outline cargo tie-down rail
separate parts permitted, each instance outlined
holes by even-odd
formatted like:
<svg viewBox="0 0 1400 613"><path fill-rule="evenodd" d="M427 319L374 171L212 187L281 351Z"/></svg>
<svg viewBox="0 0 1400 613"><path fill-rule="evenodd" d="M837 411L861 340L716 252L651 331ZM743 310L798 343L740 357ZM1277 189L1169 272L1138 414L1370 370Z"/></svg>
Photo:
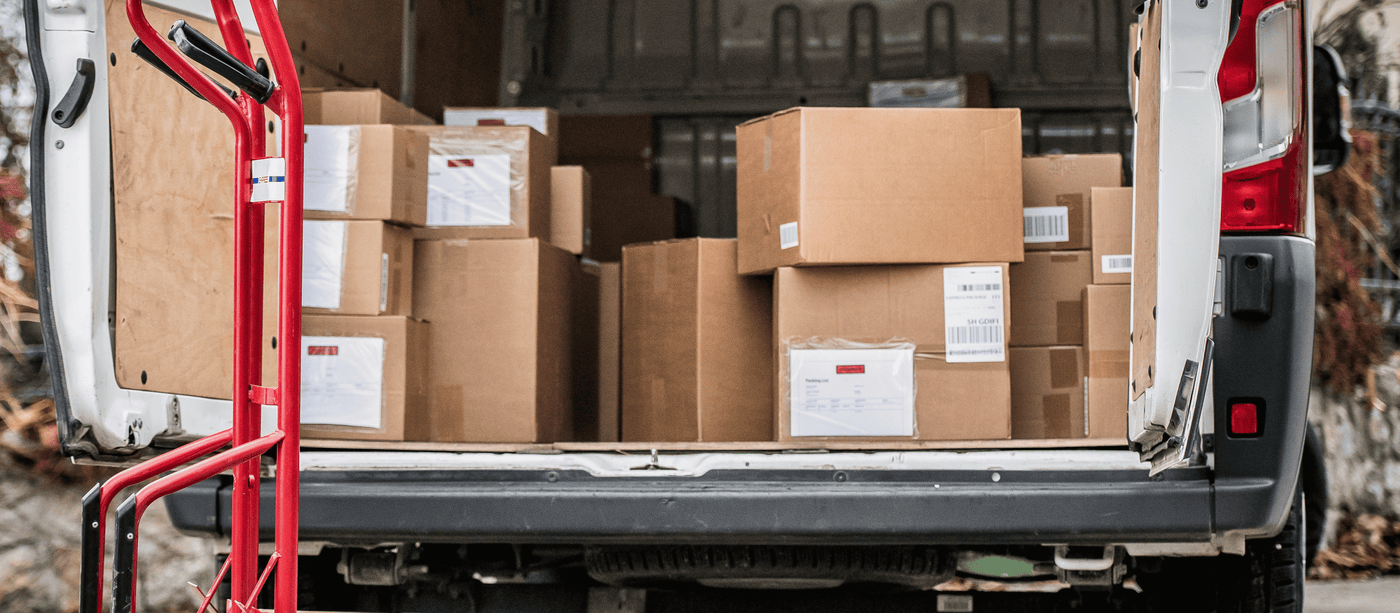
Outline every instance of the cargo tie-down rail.
<svg viewBox="0 0 1400 613"><path fill-rule="evenodd" d="M138 34L131 51L228 117L235 131L234 233L235 237L232 428L185 445L122 472L94 488L84 498L80 613L100 613L103 578L104 524L109 505L120 490L193 462L150 483L118 506L112 600L114 613L135 612L138 523L143 512L159 498L232 468L234 477L230 554L204 597L199 612L208 609L220 583L228 576L231 590L224 611L255 612L259 593L275 571L273 612L296 612L299 463L303 138L303 111L299 82L274 0L250 0L271 64L254 62L232 0L210 0L227 50L182 20L171 25L166 43L147 20L141 0L126 0L127 17ZM278 375L275 387L262 387L261 355L264 222L268 203L279 203ZM274 552L260 573L258 567L260 457L274 449L277 466L285 467L276 480ZM264 108L282 118L281 157L265 157ZM261 433L262 406L277 406L277 428L266 435ZM190 59L230 82L238 91L230 89L194 67Z"/></svg>

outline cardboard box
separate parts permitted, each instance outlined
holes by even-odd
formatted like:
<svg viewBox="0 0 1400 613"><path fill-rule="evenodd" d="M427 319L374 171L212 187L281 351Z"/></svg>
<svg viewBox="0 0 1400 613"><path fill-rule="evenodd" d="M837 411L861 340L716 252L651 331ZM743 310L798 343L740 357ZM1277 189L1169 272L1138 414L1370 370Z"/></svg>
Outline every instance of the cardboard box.
<svg viewBox="0 0 1400 613"><path fill-rule="evenodd" d="M622 440L630 442L720 442L772 440L772 284L768 278L746 278L736 275L736 245L733 239L688 239L624 247L622 275Z"/></svg>
<svg viewBox="0 0 1400 613"><path fill-rule="evenodd" d="M410 315L412 311L413 245L412 229L376 221L305 220L303 230L303 274L302 303L305 314L370 315Z"/></svg>
<svg viewBox="0 0 1400 613"><path fill-rule="evenodd" d="M1022 176L1024 188L1024 210L1023 233L1026 251L1067 250L1090 249L1091 189L1095 187L1118 187L1122 185L1122 160L1120 154L1094 154L1090 155L1056 155L1029 157L1022 160Z"/></svg>
<svg viewBox="0 0 1400 613"><path fill-rule="evenodd" d="M446 239L467 238L550 238L551 186L551 168L557 161L557 148L553 140L526 126L472 127L433 126L411 128L429 135L429 189L426 228L417 233L418 238Z"/></svg>
<svg viewBox="0 0 1400 613"><path fill-rule="evenodd" d="M622 306L621 263L600 263L598 345L598 417L599 426L596 440L604 442L619 441L621 428L620 409L621 383L620 379L621 359Z"/></svg>
<svg viewBox="0 0 1400 613"><path fill-rule="evenodd" d="M435 123L430 117L402 104L378 89L368 88L314 88L303 86L304 125L351 125L364 124L431 125Z"/></svg>
<svg viewBox="0 0 1400 613"><path fill-rule="evenodd" d="M1087 251L1057 251L1053 252L1027 252L1024 263L1010 265L1011 320L1009 337L1011 346L1021 347L1084 344L1081 291L1092 282L1091 252Z"/></svg>
<svg viewBox="0 0 1400 613"><path fill-rule="evenodd" d="M1094 187L1092 191L1091 204L1093 273L1093 284L1127 284L1131 282L1132 271L1133 223L1133 191L1131 187L1113 188Z"/></svg>
<svg viewBox="0 0 1400 613"><path fill-rule="evenodd" d="M1016 440L1082 438L1087 436L1085 379L1083 373L1083 348L1076 346L1010 348L1011 401L1012 411L1012 437Z"/></svg>
<svg viewBox="0 0 1400 613"><path fill-rule="evenodd" d="M404 316L369 317L306 315L302 321L302 437L310 438L398 441L427 441L426 418L426 344L430 327L427 323Z"/></svg>
<svg viewBox="0 0 1400 613"><path fill-rule="evenodd" d="M909 441L1008 439L1011 435L1010 379L1005 342L1005 314L1010 308L1005 287L1007 264L781 268L775 274L774 334L778 360L776 399L778 440ZM792 355L796 349L837 349L841 353ZM896 374L897 380L844 381L883 374ZM790 391L793 380L804 386L799 396ZM805 407L794 412L791 399L798 397ZM823 432L827 435L794 436L795 432ZM830 368L808 368L825 360ZM873 354L867 349L883 347L890 349ZM955 339L950 363L949 339ZM868 368L872 359L883 366Z"/></svg>
<svg viewBox="0 0 1400 613"><path fill-rule="evenodd" d="M448 107L443 110L443 125L452 126L528 126L553 139L559 140L559 115L555 109L542 107L538 108L486 107Z"/></svg>
<svg viewBox="0 0 1400 613"><path fill-rule="evenodd" d="M573 441L597 441L601 426L598 402L599 398L600 336L600 295L601 266L596 262L584 260L577 263L574 267L572 306L573 319L570 324L572 356L571 361L572 369Z"/></svg>
<svg viewBox="0 0 1400 613"><path fill-rule="evenodd" d="M578 263L570 254L537 239L507 240L415 240L414 308L416 316L431 322L427 355L429 416L431 440L445 442L514 443L551 443L572 438L572 356L573 284Z"/></svg>
<svg viewBox="0 0 1400 613"><path fill-rule="evenodd" d="M1088 431L1090 438L1126 439L1130 384L1129 380L1130 320L1132 309L1130 285L1090 285L1084 291L1084 319L1086 323L1085 349L1087 383Z"/></svg>
<svg viewBox="0 0 1400 613"><path fill-rule="evenodd" d="M402 127L383 125L306 126L304 210L307 219L354 219L391 221L405 225L422 226L427 218L429 160L428 139L423 135Z"/></svg>
<svg viewBox="0 0 1400 613"><path fill-rule="evenodd" d="M1020 158L1022 145L1019 109L796 108L741 124L737 129L737 205L740 273L764 273L782 266L849 264L1000 262L1022 261Z"/></svg>
<svg viewBox="0 0 1400 613"><path fill-rule="evenodd" d="M556 166L551 169L551 243L576 255L583 255L587 253L590 242L591 182L588 173L580 166Z"/></svg>

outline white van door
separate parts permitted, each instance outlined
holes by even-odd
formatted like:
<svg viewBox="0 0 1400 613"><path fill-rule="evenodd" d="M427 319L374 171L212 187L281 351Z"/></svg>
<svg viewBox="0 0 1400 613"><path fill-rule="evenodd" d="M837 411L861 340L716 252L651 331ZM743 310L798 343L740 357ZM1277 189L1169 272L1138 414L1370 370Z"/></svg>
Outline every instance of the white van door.
<svg viewBox="0 0 1400 613"><path fill-rule="evenodd" d="M1150 461L1155 472L1189 462L1199 449L1201 412L1209 401L1208 382L1212 349L1212 319L1217 310L1218 259L1222 170L1223 112L1216 78L1230 34L1231 2L1224 0L1151 0L1146 4L1138 28L1139 57L1137 70L1134 197L1135 201L1132 339L1130 377L1129 439L1144 461Z"/></svg>

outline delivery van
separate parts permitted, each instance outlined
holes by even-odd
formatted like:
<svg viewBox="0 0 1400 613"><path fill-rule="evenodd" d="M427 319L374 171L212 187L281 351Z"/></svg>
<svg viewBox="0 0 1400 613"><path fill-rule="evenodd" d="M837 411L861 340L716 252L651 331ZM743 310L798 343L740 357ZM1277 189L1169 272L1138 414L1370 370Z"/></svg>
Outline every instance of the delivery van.
<svg viewBox="0 0 1400 613"><path fill-rule="evenodd" d="M294 52L307 56L302 85L374 87L422 112L400 123L440 121L441 106L552 107L561 116L641 117L645 178L654 192L679 200L686 233L744 240L736 214L736 125L792 107L858 107L872 104L872 84L900 81L895 95L924 97L933 80L954 77L961 107L980 90L984 106L1019 109L1024 154L1119 154L1132 191L1133 233L1129 355L1121 356L1127 427L1109 444L1024 445L1016 441L881 446L797 442L561 442L513 445L303 441L300 467L263 462L263 523L271 535L271 490L279 474L301 473L300 609L310 611L1072 610L1302 611L1305 533L1300 467L1304 460L1314 315L1313 177L1346 161L1344 75L1335 54L1313 47L1309 2L1298 0L1028 0L1014 3L814 0L722 2L282 0ZM196 300L228 310L220 278L118 265L122 249L138 249L193 263L222 246L192 243L200 224L175 222L179 206L201 207L200 193L152 192L132 208L116 202L144 177L232 182L200 156L223 136L179 112L135 119L143 105L187 95L171 82L155 88L124 81L135 62L120 0L24 1L30 57L37 87L30 162L37 291L64 452L80 462L129 464L230 426L230 401L197 388L169 391L165 372L123 359L123 337L137 311L156 312L165 343L144 347L145 359L184 368L178 386L202 376L223 386L207 313L181 306ZM177 529L228 544L233 479L226 475L169 496L166 506ZM151 0L146 6L202 24L214 15L203 0ZM114 163L127 141L143 134L164 134L161 144ZM156 276L162 291L128 294L128 282ZM486 99L457 100L443 90L471 83Z"/></svg>

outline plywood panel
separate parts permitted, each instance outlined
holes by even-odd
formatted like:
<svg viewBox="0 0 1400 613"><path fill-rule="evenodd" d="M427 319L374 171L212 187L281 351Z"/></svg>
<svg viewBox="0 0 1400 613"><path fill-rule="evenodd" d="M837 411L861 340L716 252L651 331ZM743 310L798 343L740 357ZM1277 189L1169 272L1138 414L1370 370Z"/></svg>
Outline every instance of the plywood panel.
<svg viewBox="0 0 1400 613"><path fill-rule="evenodd" d="M1134 269L1132 279L1133 318L1132 323L1132 399L1136 400L1152 385L1156 338L1157 258L1160 117L1161 53L1160 47L1161 27L1161 2L1149 3L1141 34L1141 51L1140 79L1137 83L1136 173L1134 183Z"/></svg>

